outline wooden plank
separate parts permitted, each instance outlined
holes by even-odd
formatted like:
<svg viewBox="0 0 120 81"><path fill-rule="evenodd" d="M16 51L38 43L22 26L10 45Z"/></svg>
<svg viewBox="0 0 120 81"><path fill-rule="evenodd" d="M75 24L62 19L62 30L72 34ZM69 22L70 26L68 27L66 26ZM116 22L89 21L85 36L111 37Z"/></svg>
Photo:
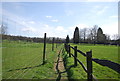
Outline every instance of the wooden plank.
<svg viewBox="0 0 120 81"><path fill-rule="evenodd" d="M86 54L79 50L76 51L78 52L84 56L86 57Z"/></svg>

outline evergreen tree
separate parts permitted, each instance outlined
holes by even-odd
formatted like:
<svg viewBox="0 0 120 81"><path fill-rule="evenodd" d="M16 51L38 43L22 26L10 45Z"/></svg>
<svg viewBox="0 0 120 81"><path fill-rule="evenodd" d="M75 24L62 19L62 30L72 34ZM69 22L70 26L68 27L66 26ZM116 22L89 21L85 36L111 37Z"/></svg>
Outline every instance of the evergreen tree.
<svg viewBox="0 0 120 81"><path fill-rule="evenodd" d="M97 43L103 43L101 44L105 43L106 39L106 35L104 34L103 33L102 29L100 27L97 32Z"/></svg>
<svg viewBox="0 0 120 81"><path fill-rule="evenodd" d="M67 45L69 42L69 35L67 35L66 40Z"/></svg>
<svg viewBox="0 0 120 81"><path fill-rule="evenodd" d="M79 35L79 28L77 27L76 26L73 37L73 42L77 44L78 43L79 43L80 36Z"/></svg>

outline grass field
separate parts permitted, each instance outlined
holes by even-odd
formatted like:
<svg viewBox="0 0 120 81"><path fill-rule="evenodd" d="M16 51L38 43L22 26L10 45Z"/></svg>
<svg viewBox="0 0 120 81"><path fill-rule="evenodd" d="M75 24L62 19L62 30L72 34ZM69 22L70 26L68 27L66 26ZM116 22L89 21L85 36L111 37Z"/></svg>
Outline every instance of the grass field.
<svg viewBox="0 0 120 81"><path fill-rule="evenodd" d="M55 51L52 51L51 47L53 46L51 44L47 44L46 53L46 63L45 65L41 65L42 63L43 45L43 43L33 43L29 42L13 41L4 40L2 44L2 78L5 79L56 79L56 73L54 70L54 63L57 57L57 53L59 49L64 45L60 44L58 48L55 48ZM96 58L100 59L114 61L112 62L118 63L118 48L117 46L113 46L95 45L96 46L89 44L78 44L77 46L79 50L83 51L84 53L88 51L92 50L93 59L94 58ZM118 79L118 73L108 67L102 66L94 62L93 63L93 75L98 79ZM72 67L72 68L68 70L68 77L71 79L87 79L87 75L86 73L81 66L81 65L76 66L78 67ZM68 57L68 55L65 51L63 54L64 61L66 65L66 69L75 64L74 63L73 57ZM86 58L80 54L78 52L78 57L81 62L86 66ZM76 46L75 44L71 44L72 46ZM74 53L74 51L70 51L73 53Z"/></svg>
<svg viewBox="0 0 120 81"><path fill-rule="evenodd" d="M60 45L58 49L56 47L54 52L53 50L52 52L51 46L52 48L51 44L47 44L46 49L46 63L45 65L41 65L42 63L43 47L43 43L36 43L26 42L14 41L10 41L4 40L2 46L2 78L5 79L35 79L33 78L38 79L55 79L56 77L55 70L54 72L53 66L54 68L54 63L55 59L57 56L56 51L61 47Z"/></svg>
<svg viewBox="0 0 120 81"><path fill-rule="evenodd" d="M2 47L1 49L2 45L2 42L0 40L0 80L2 80Z"/></svg>
<svg viewBox="0 0 120 81"><path fill-rule="evenodd" d="M98 45L94 45L96 46L89 44L80 44L74 45L76 44L71 44L71 46L77 46L79 50L83 51L85 53L88 51L92 50L92 54L93 56L91 57L105 60L109 60L112 61L116 63L120 63L118 61L118 47L116 46L110 46ZM93 75L98 79L118 79L118 75L119 76L117 72L107 67L103 66L100 65L94 62L93 63ZM87 79L87 74L83 69L81 66L82 65L78 65L78 66L74 68L74 67L68 70L68 74L69 78L74 79ZM65 61L66 67L67 68L68 68L73 65L74 65L74 62L73 57L69 57L68 54L64 54L63 56L66 62ZM86 66L86 57L85 57L78 53L78 57L81 62ZM71 52L74 54L74 51Z"/></svg>

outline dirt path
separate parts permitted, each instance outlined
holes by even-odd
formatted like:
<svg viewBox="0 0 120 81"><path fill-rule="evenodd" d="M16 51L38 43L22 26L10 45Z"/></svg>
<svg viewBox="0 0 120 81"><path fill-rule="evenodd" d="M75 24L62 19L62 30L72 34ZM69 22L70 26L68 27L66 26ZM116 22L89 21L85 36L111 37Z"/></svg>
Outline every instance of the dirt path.
<svg viewBox="0 0 120 81"><path fill-rule="evenodd" d="M63 59L61 55L61 53L62 49L58 51L58 56L55 62L54 67L55 72L56 70L57 77L56 81L69 81L67 75L67 73L65 69Z"/></svg>

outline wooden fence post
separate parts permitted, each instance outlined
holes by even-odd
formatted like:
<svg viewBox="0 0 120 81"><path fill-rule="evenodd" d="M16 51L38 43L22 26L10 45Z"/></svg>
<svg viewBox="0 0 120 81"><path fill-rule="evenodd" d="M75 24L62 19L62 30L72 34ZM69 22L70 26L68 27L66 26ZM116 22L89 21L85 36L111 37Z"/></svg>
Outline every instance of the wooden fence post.
<svg viewBox="0 0 120 81"><path fill-rule="evenodd" d="M71 57L71 53L70 44L69 47L69 57Z"/></svg>
<svg viewBox="0 0 120 81"><path fill-rule="evenodd" d="M77 58L76 60L77 56L77 46L74 46L74 57L75 55L74 60L74 65L77 66Z"/></svg>
<svg viewBox="0 0 120 81"><path fill-rule="evenodd" d="M64 42L64 46L66 52L66 44Z"/></svg>
<svg viewBox="0 0 120 81"><path fill-rule="evenodd" d="M56 44L56 49L57 47L57 42Z"/></svg>
<svg viewBox="0 0 120 81"><path fill-rule="evenodd" d="M67 53L68 55L68 45L69 44L65 43Z"/></svg>
<svg viewBox="0 0 120 81"><path fill-rule="evenodd" d="M43 55L43 64L45 64L45 58L46 54L45 56L46 46L46 33L44 33L44 44Z"/></svg>
<svg viewBox="0 0 120 81"><path fill-rule="evenodd" d="M86 52L87 58L87 80L89 81L93 81L92 76L92 51L88 51L90 52Z"/></svg>
<svg viewBox="0 0 120 81"><path fill-rule="evenodd" d="M52 44L52 51L54 51L54 39L53 37Z"/></svg>
<svg viewBox="0 0 120 81"><path fill-rule="evenodd" d="M69 52L69 47L67 43L67 55Z"/></svg>

